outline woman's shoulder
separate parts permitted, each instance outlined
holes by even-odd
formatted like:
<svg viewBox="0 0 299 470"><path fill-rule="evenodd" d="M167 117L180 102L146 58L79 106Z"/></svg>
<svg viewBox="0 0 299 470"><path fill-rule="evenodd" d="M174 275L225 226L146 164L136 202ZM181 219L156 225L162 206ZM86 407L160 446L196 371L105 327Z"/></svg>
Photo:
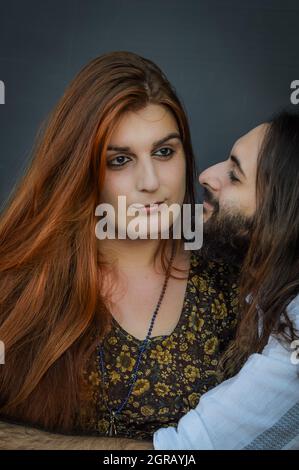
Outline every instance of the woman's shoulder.
<svg viewBox="0 0 299 470"><path fill-rule="evenodd" d="M193 251L191 254L191 272L190 279L192 286L192 290L199 302L204 300L207 305L211 305L211 311L220 309L222 312L220 316L222 317L225 310L229 315L235 318L238 314L239 295L238 276L239 272L234 268L223 262L208 260L202 256L201 251Z"/></svg>
<svg viewBox="0 0 299 470"><path fill-rule="evenodd" d="M199 277L204 278L212 284L215 288L223 290L236 291L238 286L238 282L240 270L234 266L220 260L216 261L207 259L202 255L201 250L191 251L191 266L193 270L193 274Z"/></svg>
<svg viewBox="0 0 299 470"><path fill-rule="evenodd" d="M196 311L199 318L204 320L209 330L214 332L218 336L219 346L221 350L226 347L228 343L234 336L239 314L239 294L236 270L229 266L223 262L208 260L198 251L191 252L191 264L192 274L190 277L190 297L194 311Z"/></svg>

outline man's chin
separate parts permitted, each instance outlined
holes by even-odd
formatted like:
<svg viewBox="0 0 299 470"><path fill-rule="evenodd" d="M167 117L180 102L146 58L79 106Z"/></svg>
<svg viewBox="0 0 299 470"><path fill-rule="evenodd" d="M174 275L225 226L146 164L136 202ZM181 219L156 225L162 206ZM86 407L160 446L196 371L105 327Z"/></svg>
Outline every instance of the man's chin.
<svg viewBox="0 0 299 470"><path fill-rule="evenodd" d="M219 213L208 213L204 215L203 234L203 245L201 249L201 252L204 257L212 261L223 261L229 264L240 267L244 260L249 247L252 221L241 216L228 215L219 217Z"/></svg>

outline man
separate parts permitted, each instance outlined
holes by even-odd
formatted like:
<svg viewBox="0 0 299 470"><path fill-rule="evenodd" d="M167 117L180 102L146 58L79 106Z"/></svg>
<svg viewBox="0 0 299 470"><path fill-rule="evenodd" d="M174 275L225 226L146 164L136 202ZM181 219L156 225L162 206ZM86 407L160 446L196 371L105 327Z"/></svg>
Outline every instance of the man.
<svg viewBox="0 0 299 470"><path fill-rule="evenodd" d="M299 394L298 363L290 360L290 350L282 346L272 335L261 354L251 354L238 374L222 383L202 396L196 408L185 415L179 422L177 428L170 427L159 429L154 435L153 443L118 438L114 439L83 436L64 436L6 423L0 423L0 448L11 449L131 449L166 449L213 449L272 448L299 448ZM247 253L257 208L256 185L258 166L258 158L269 124L264 124L252 130L236 142L228 159L208 169L201 174L199 180L205 191L204 212L204 240L203 253L208 257L226 259L231 263L241 264ZM299 327L299 301L290 312L291 319Z"/></svg>
<svg viewBox="0 0 299 470"><path fill-rule="evenodd" d="M264 124L254 129L236 142L228 159L204 171L199 179L205 190L204 212L205 216L203 251L210 256L235 261L247 254L247 270L243 268L244 279L253 277L252 291L259 293L263 308L256 302L245 318L241 319L232 356L245 349L252 334L251 346L248 350L247 359L239 372L202 396L197 407L186 414L179 422L177 428L160 429L154 435L154 449L299 449L299 360L293 349L299 345L299 341L282 341L278 327L285 321L288 327L299 330L298 261L299 208L298 204L299 148L299 116L282 112L268 124ZM275 304L279 304L283 295L289 300L283 322L280 307L275 319ZM251 289L246 291L247 306L252 303ZM258 333L253 335L252 318L257 317L256 321ZM264 337L264 347L254 349L262 337ZM274 280L276 270L281 270L281 275ZM253 285L260 282L265 289ZM263 311L267 302L270 309Z"/></svg>

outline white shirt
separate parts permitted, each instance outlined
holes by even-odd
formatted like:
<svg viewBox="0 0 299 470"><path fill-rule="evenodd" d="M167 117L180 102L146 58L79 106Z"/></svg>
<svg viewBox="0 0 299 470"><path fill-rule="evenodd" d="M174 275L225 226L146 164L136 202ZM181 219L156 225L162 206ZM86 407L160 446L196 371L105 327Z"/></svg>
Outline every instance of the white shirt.
<svg viewBox="0 0 299 470"><path fill-rule="evenodd" d="M295 346L299 347L299 342L284 345L272 335L262 353L252 354L238 374L232 378L223 382L219 385L202 396L196 408L190 411L180 419L177 428L172 427L162 428L155 432L153 441L155 450L180 450L239 449L299 449L299 362L296 358ZM299 294L287 307L288 315L294 326L299 332Z"/></svg>

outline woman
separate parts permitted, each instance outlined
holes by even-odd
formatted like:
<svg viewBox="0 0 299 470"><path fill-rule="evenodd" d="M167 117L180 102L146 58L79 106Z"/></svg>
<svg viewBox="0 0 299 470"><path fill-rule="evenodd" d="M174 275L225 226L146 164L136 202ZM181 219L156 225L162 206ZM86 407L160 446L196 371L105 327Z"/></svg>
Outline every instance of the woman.
<svg viewBox="0 0 299 470"><path fill-rule="evenodd" d="M117 196L126 196L127 205L158 202L194 205L194 159L186 116L176 94L159 68L150 61L129 52L115 52L96 58L86 65L69 86L53 113L36 147L32 164L2 214L0 226L0 337L6 347L6 364L1 370L0 395L0 415L58 431L148 437L160 426L175 424L182 415L195 406L201 394L217 384L218 378L216 373L218 358L233 334L236 321L236 285L228 279L225 266L205 264L194 254L184 250L183 240L161 238L162 220L156 217L158 228L154 238L97 239L95 209L99 203L111 204L117 212ZM152 209L147 209L142 217L147 218Z"/></svg>

